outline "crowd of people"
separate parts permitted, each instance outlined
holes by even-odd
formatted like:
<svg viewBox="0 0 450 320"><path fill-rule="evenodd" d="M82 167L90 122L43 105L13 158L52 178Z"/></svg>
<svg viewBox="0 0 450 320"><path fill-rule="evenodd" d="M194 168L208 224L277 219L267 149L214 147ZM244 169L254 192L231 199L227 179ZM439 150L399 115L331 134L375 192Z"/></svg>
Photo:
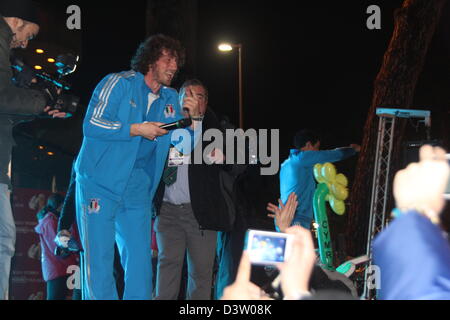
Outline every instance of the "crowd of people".
<svg viewBox="0 0 450 320"><path fill-rule="evenodd" d="M72 178L64 203L59 195L53 195L40 215L36 230L41 240L43 277L47 283L47 299L64 299L67 294L67 266L80 264L81 270L81 298L85 300L174 300L179 297L182 280L186 278L185 299L207 300L212 298L215 285L215 299L248 300L275 299L274 295L251 281L252 265L242 237L243 223L238 206L224 196L225 176L235 181L240 169L224 163L226 150L209 148L197 135L209 129L225 130L221 119L208 105L208 89L201 81L194 79L186 81L178 92L170 86L186 57L180 41L159 33L148 38L140 45L131 61L131 70L107 75L102 79L93 92L83 124L83 144L73 165ZM449 167L443 149L426 146L421 149L420 161L397 173L394 182L397 217L376 239L373 245L374 261L381 269L381 299L450 299L450 245L439 225L439 215L445 204L442 195L449 177ZM279 272L272 289L279 290L283 299L358 299L355 289L345 276L336 273L332 276L318 264L311 227L314 216L312 201L316 185L313 172L314 164L340 161L357 154L361 148L356 144L332 150L320 150L320 138L314 131L300 130L294 137L294 148L285 162L281 165L279 205L267 204L274 220L276 230L293 236L292 251L283 263L276 265ZM9 153L1 158L1 186L0 298L7 299L11 257L14 253L15 231L9 196L10 183L5 171L10 160L12 141L3 137L11 137L12 117L42 114L52 117L65 118L66 114L53 110L50 100L37 90L14 87L11 83L10 48L23 47L39 32L39 23L31 2L24 0L2 1L0 8L0 121L6 120L8 126L2 124L2 150ZM168 131L160 126L186 118L192 119L187 127L176 131ZM152 221L158 253L156 269L152 265ZM54 251L70 248L70 241L75 241L78 249L57 258ZM117 267L123 268L123 277L117 277ZM195 158L206 155L210 163ZM230 217L234 215L234 225L230 230ZM73 297L79 299L79 291Z"/></svg>

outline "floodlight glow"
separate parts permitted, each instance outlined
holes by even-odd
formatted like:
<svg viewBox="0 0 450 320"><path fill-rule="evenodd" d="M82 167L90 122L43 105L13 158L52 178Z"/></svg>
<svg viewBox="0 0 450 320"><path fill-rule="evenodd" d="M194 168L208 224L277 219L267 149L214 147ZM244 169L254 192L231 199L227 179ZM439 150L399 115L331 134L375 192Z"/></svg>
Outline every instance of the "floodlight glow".
<svg viewBox="0 0 450 320"><path fill-rule="evenodd" d="M224 52L228 52L233 50L233 47L229 44L220 44L218 48L220 51Z"/></svg>

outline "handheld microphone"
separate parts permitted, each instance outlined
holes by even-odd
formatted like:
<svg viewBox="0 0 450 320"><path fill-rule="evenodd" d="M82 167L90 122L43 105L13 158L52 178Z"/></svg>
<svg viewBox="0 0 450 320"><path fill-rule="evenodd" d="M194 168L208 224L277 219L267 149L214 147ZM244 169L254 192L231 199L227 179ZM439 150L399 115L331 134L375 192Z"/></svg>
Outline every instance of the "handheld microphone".
<svg viewBox="0 0 450 320"><path fill-rule="evenodd" d="M192 123L192 122L191 118L185 118L178 121L162 125L162 126L159 127L162 129L169 130L167 131L183 128L185 128L191 125Z"/></svg>

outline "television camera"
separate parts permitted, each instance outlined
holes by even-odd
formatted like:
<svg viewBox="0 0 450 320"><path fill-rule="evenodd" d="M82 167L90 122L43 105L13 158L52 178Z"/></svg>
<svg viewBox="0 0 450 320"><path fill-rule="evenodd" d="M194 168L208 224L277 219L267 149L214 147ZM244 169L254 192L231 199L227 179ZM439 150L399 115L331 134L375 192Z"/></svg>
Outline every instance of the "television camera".
<svg viewBox="0 0 450 320"><path fill-rule="evenodd" d="M63 78L72 73L75 72L79 58L69 53L70 54L63 54L58 56L55 62L55 65L57 69L56 75L52 75L48 73L35 70L26 64L20 59L16 57L12 58L12 66L14 75L12 80L18 87L39 90L45 93L47 100L47 105L52 108L48 111L55 110L67 113L68 116L72 116L77 110L80 98L67 92L71 90L71 85L63 79Z"/></svg>

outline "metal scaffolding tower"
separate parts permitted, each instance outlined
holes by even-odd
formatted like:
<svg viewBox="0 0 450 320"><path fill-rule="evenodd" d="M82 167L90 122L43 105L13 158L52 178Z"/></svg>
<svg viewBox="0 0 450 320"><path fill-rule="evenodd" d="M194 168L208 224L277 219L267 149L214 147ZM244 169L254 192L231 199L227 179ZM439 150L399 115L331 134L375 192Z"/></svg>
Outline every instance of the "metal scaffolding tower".
<svg viewBox="0 0 450 320"><path fill-rule="evenodd" d="M396 121L397 118L413 118L424 119L426 126L430 127L430 111L402 109L377 109L377 115L379 119L378 135L375 159L369 221L369 228L367 238L367 247L366 254L369 258L370 264L372 260L372 242L375 236L384 229L386 222L386 215L390 184L390 171ZM365 270L363 299L373 299L376 295L375 285L369 282L370 274L373 269L371 266Z"/></svg>

